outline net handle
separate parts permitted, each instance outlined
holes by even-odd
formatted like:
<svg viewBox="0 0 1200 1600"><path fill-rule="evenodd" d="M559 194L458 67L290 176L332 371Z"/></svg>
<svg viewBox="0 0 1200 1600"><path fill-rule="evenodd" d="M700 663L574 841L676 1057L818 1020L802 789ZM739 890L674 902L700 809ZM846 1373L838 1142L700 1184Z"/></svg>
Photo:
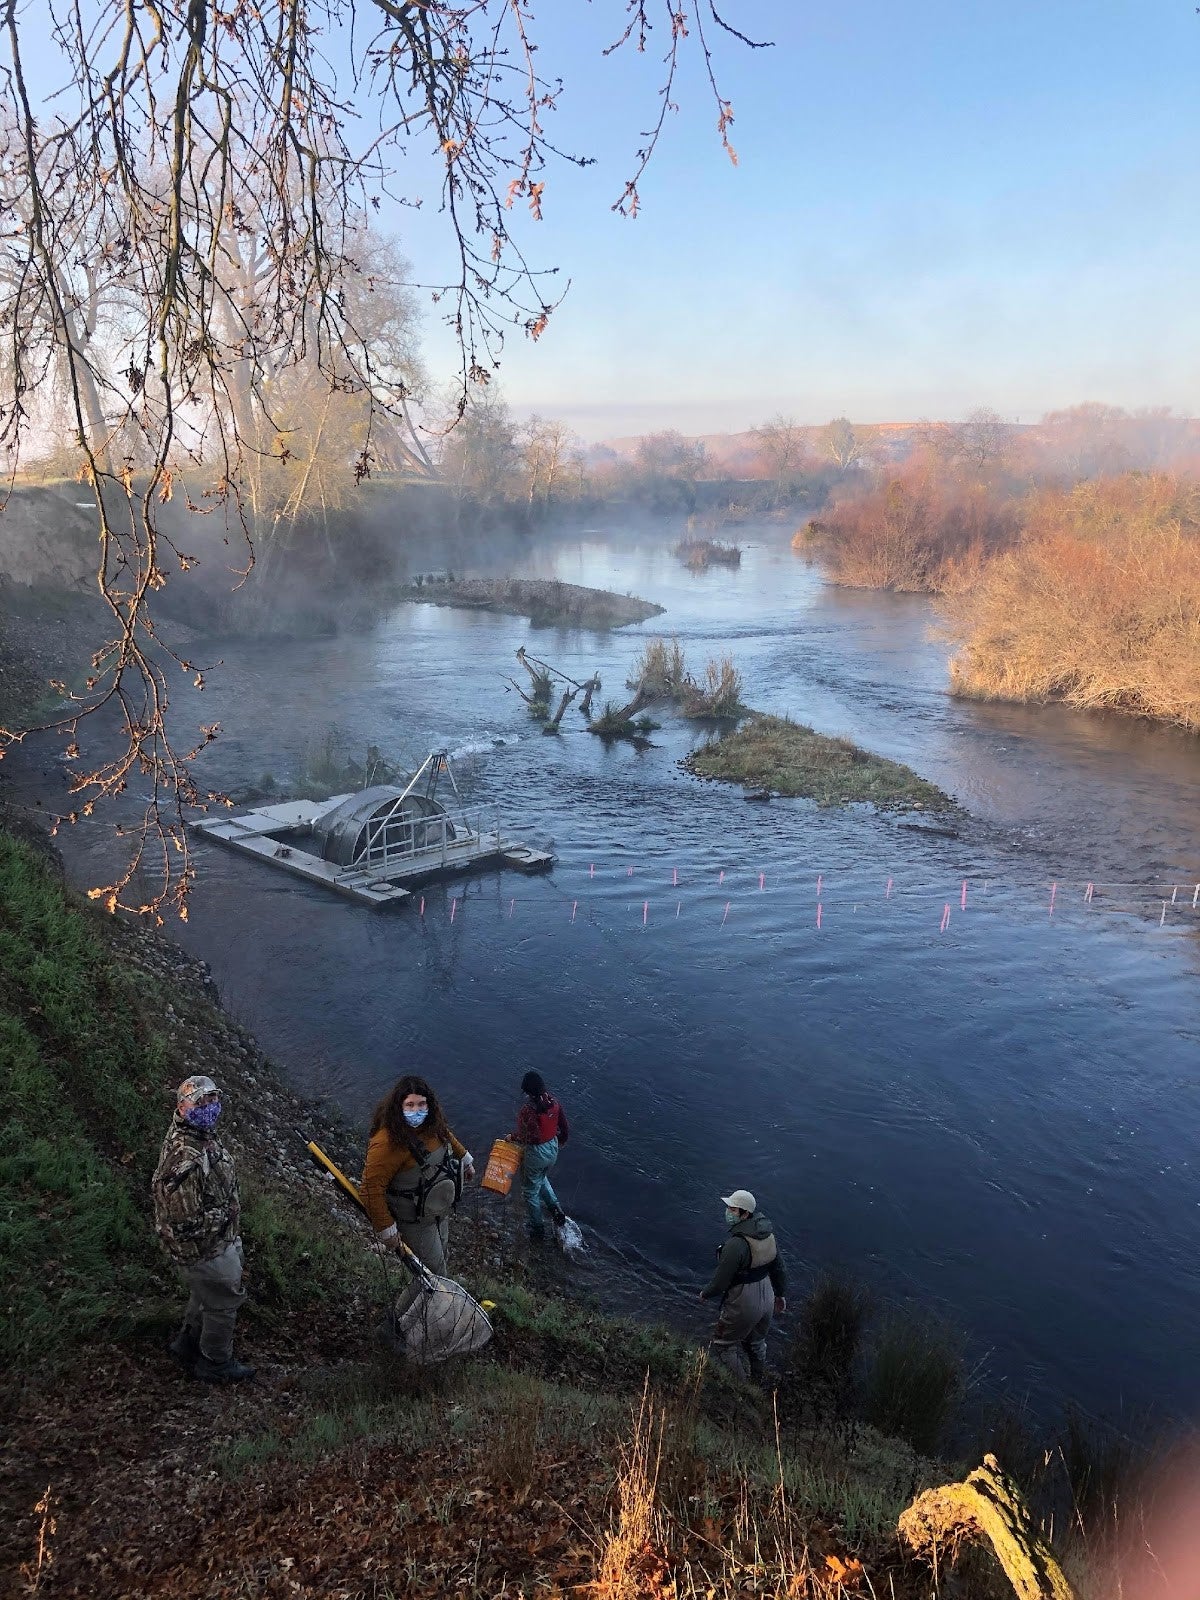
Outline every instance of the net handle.
<svg viewBox="0 0 1200 1600"><path fill-rule="evenodd" d="M305 1140L305 1147L317 1163L332 1176L343 1191L356 1205L365 1217L366 1211L359 1189L321 1149L314 1141ZM437 1278L398 1234L396 1240L397 1252L425 1288L431 1290L437 1287Z"/></svg>

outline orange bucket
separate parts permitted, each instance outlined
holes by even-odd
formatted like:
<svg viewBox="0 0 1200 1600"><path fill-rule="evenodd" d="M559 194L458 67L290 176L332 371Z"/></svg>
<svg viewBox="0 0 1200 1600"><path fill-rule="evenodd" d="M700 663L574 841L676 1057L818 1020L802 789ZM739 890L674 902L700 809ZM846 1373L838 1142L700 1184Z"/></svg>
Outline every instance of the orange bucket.
<svg viewBox="0 0 1200 1600"><path fill-rule="evenodd" d="M522 1157L522 1146L502 1138L495 1141L490 1153L482 1181L482 1187L505 1196L510 1192L514 1178L521 1165Z"/></svg>

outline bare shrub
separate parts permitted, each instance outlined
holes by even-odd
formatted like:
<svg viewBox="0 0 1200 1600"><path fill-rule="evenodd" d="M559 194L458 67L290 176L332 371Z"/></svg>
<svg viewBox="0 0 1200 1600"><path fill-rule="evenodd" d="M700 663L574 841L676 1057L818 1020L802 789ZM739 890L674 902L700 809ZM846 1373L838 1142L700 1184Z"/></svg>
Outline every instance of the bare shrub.
<svg viewBox="0 0 1200 1600"><path fill-rule="evenodd" d="M798 1375L807 1381L842 1387L848 1383L861 1346L864 1329L870 1310L870 1298L863 1286L827 1271L819 1278L801 1306L798 1329L792 1351L792 1363Z"/></svg>
<svg viewBox="0 0 1200 1600"><path fill-rule="evenodd" d="M952 685L958 694L1023 701L1057 699L1076 706L1149 716L1190 728L1200 727L1200 487L1170 475L1130 475L1078 484L1069 492L1045 491L1031 500L1019 545L984 565L975 582L950 595L944 605L948 635L960 650L951 665Z"/></svg>
<svg viewBox="0 0 1200 1600"><path fill-rule="evenodd" d="M940 1329L897 1313L881 1328L866 1382L864 1409L867 1420L885 1435L902 1438L924 1455L935 1452L963 1391L964 1377L960 1352Z"/></svg>
<svg viewBox="0 0 1200 1600"><path fill-rule="evenodd" d="M688 538L675 545L673 553L694 571L704 571L711 565L740 566L742 553L740 547L709 540L700 540Z"/></svg>
<svg viewBox="0 0 1200 1600"><path fill-rule="evenodd" d="M935 471L928 463L922 462L873 486L839 499L820 523L810 523L805 538L819 538L832 581L848 586L913 592L942 590L958 562L977 565L984 555L1005 546L1013 538L1017 520L1015 504L985 486L960 482L952 473Z"/></svg>

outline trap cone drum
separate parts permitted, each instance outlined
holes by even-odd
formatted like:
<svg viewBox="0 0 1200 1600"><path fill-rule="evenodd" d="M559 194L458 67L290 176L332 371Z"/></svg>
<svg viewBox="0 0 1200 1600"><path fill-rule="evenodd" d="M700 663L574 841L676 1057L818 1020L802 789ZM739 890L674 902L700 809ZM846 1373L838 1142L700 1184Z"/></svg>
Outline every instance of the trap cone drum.
<svg viewBox="0 0 1200 1600"><path fill-rule="evenodd" d="M396 1321L396 1335L406 1358L418 1365L435 1365L454 1356L470 1354L488 1343L494 1333L489 1318L482 1308L460 1284L447 1278L430 1276L428 1287L423 1283L418 1295Z"/></svg>

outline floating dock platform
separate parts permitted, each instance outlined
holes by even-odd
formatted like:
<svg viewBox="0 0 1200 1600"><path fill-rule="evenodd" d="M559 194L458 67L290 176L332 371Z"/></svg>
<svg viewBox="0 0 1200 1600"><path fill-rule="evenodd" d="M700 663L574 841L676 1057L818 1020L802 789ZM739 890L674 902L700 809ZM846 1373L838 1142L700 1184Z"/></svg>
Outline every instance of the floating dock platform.
<svg viewBox="0 0 1200 1600"><path fill-rule="evenodd" d="M193 832L304 879L376 908L410 900L416 888L439 879L495 867L508 867L528 874L548 870L553 864L552 854L502 835L499 824L490 831L452 820L433 792L439 772L450 772L443 752L427 760L405 790L384 786L318 801L296 801L206 817L192 824ZM433 764L425 793L416 792L417 781Z"/></svg>

